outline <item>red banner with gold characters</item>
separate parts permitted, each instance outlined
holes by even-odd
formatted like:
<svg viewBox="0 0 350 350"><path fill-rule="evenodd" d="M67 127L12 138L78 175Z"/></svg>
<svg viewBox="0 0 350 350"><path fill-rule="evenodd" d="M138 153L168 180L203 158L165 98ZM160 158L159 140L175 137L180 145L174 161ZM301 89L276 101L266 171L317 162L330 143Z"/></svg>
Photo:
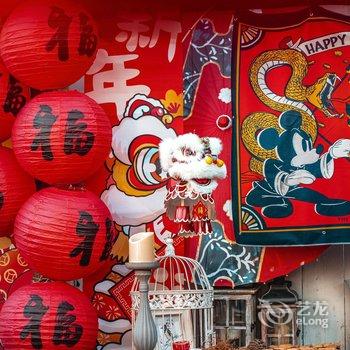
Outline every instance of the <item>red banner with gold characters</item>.
<svg viewBox="0 0 350 350"><path fill-rule="evenodd" d="M350 26L346 19L317 8L313 13L304 13L264 16L249 14L249 23L254 23L254 27L243 23L238 23L237 57L235 71L237 75L236 86L236 120L234 134L235 161L232 167L233 190L235 201L233 205L237 241L242 244L257 245L298 245L340 243L349 242L350 188L345 180L350 172L350 99L349 89L350 57ZM243 220L246 207L257 224L255 230L249 230Z"/></svg>

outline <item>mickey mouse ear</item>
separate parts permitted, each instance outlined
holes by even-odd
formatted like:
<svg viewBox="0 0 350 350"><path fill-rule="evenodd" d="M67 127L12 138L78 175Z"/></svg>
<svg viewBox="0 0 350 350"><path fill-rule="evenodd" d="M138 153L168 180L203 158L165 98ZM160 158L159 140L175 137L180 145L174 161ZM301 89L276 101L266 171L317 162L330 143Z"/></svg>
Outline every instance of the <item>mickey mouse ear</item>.
<svg viewBox="0 0 350 350"><path fill-rule="evenodd" d="M257 137L257 141L259 145L263 148L267 150L271 150L275 148L278 145L279 141L279 135L278 131L274 128L269 128L260 132Z"/></svg>
<svg viewBox="0 0 350 350"><path fill-rule="evenodd" d="M295 128L299 129L302 123L302 116L300 112L298 111L292 110L291 110L283 112L280 116L279 119L280 126L286 130L289 130Z"/></svg>

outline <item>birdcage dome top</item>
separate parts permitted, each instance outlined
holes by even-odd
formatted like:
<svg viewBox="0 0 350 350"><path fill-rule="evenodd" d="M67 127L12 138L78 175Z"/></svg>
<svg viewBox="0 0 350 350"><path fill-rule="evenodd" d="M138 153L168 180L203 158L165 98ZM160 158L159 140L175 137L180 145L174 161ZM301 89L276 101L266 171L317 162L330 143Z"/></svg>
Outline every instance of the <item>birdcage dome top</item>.
<svg viewBox="0 0 350 350"><path fill-rule="evenodd" d="M167 246L164 255L157 258L160 266L151 273L150 284L149 299L151 310L178 309L194 309L211 308L213 303L213 289L210 284L206 274L203 268L199 262L190 258L176 255L172 243L172 239L166 239ZM138 291L139 285L138 281L135 281L131 292L133 308L138 308L139 299L139 295Z"/></svg>

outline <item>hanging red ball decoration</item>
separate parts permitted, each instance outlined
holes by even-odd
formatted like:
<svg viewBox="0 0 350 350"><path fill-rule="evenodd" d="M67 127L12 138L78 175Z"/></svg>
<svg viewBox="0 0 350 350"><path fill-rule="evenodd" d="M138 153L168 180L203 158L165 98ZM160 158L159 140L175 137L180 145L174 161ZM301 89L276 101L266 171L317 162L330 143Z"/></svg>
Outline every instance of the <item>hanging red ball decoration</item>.
<svg viewBox="0 0 350 350"><path fill-rule="evenodd" d="M12 127L15 121L15 118L19 112L25 104L30 98L30 89L21 83L9 73L2 62L0 60L0 142L3 142L11 137L11 133Z"/></svg>
<svg viewBox="0 0 350 350"><path fill-rule="evenodd" d="M111 216L108 209L101 199L91 192L83 189L70 190L49 187L37 192L22 206L16 218L14 232L15 243L21 254L32 269L54 280L70 280L82 278L94 272L102 266L108 258L114 242L114 231Z"/></svg>
<svg viewBox="0 0 350 350"><path fill-rule="evenodd" d="M8 70L19 80L29 86L41 90L64 88L73 83L86 73L94 60L97 48L98 40L96 26L90 15L74 1L62 0L33 0L24 2L14 9L3 25L0 37L0 54Z"/></svg>
<svg viewBox="0 0 350 350"><path fill-rule="evenodd" d="M4 304L0 314L0 338L6 350L27 350L34 349L51 350L60 349L91 350L95 349L98 330L98 322L97 315L88 298L81 292L77 289L63 282L50 282L48 283L35 283L22 287L12 294Z"/></svg>
<svg viewBox="0 0 350 350"><path fill-rule="evenodd" d="M24 202L35 192L36 188L34 180L28 174L23 171L17 162L12 150L8 149L4 147L0 147L0 236L8 236L12 234L14 221L18 211Z"/></svg>
<svg viewBox="0 0 350 350"><path fill-rule="evenodd" d="M223 114L218 117L216 121L217 127L221 130L226 130L230 128L231 128L232 124L232 118L227 115Z"/></svg>
<svg viewBox="0 0 350 350"><path fill-rule="evenodd" d="M93 100L84 94L76 91L54 91L40 94L25 105L17 117L12 132L13 149L22 167L34 177L44 182L51 184L78 183L89 177L103 164L110 150L111 144L111 125L108 117L102 108Z"/></svg>

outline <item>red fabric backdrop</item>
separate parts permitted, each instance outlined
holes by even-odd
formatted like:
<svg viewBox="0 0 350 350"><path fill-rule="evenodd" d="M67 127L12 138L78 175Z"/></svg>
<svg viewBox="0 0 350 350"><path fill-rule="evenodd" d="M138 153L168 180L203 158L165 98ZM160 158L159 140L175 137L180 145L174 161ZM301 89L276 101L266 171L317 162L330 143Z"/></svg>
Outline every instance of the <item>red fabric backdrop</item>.
<svg viewBox="0 0 350 350"><path fill-rule="evenodd" d="M96 60L86 75L72 87L85 92L102 106L108 114L113 127L112 151L102 170L89 181L88 188L94 190L108 205L113 217L118 236L112 252L113 258L106 267L82 281L84 292L89 296L98 312L100 328L98 344L100 350L112 345L114 349L131 349L130 299L128 294L133 280L132 274L124 265L128 255L128 236L142 230L151 230L156 232L157 246L161 252L164 239L172 229L172 225L164 216L163 199L165 195L165 183L161 177L157 152L158 141L165 137L170 137L182 132L183 124L182 94L183 48L187 51L192 35L192 30L200 18L207 18L213 22L215 31L225 34L232 19L231 12L214 13L206 9L200 12L190 13L180 13L179 9L167 5L151 5L145 2L124 2L117 5L112 0L101 4L89 0L86 5L95 18L102 38ZM313 248L268 248L258 253L259 269L251 280L244 282L264 281L288 272L317 257L324 248ZM225 234L229 242L234 242L232 224L221 206L218 211L219 217L224 224ZM224 145L224 158L230 167L230 144L227 140ZM7 6L1 6L2 20L14 5L13 1ZM178 251L183 254L183 241L179 240L175 243ZM196 255L196 241L190 246L190 254ZM229 178L221 189L226 188L226 193L230 192ZM162 115L153 112L158 108L162 109ZM219 198L222 194L220 187L215 197ZM196 132L205 134L204 130L197 128ZM202 107L197 105L199 113ZM226 285L233 283L226 280ZM225 139L231 138L230 133ZM3 258L8 261L7 255Z"/></svg>
<svg viewBox="0 0 350 350"><path fill-rule="evenodd" d="M231 52L235 59L236 48L232 42L234 38L237 22L229 11L211 11L185 13L183 20L184 43L183 47L185 60L184 69L184 85L185 117L184 128L186 132L193 131L202 136L217 136L223 141L223 152L221 156L225 161L229 170L233 167L231 161L232 127L222 131L216 126L217 118L222 115L227 115L235 121L237 116L233 114L232 99L234 102L235 88L231 92L232 80L235 84L236 72L231 71L232 60ZM186 244L186 253L190 256L198 258L206 267L207 274L213 277L212 282L219 286L228 286L257 281L264 282L278 276L289 273L304 264L312 261L327 248L324 247L273 248L245 247L235 244L236 238L232 222L231 205L231 171L229 176L219 184L218 189L214 192L217 214L217 237L212 238L216 244L211 256L202 257L203 246L211 242L205 238L193 239ZM245 227L252 229L257 222L249 210L243 213ZM254 38L254 30L246 25L245 36L239 37L242 42ZM251 180L250 175L255 175L246 173L242 184ZM237 273L237 260L241 262L242 269ZM222 265L223 257L228 262ZM231 249L226 247L230 243Z"/></svg>

